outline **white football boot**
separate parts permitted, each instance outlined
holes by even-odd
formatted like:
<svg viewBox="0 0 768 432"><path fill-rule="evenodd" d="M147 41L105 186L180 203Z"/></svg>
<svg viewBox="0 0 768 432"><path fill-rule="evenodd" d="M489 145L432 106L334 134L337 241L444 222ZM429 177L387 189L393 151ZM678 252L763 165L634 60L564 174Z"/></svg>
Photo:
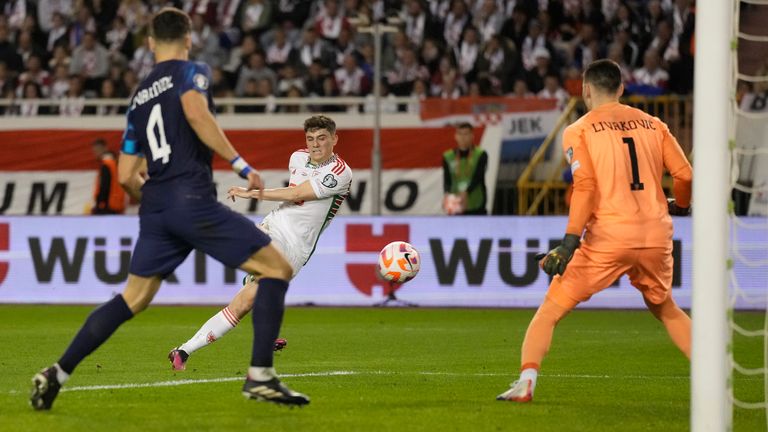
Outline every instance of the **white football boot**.
<svg viewBox="0 0 768 432"><path fill-rule="evenodd" d="M496 400L502 401L523 402L530 402L533 398L533 393L532 380L528 379L522 379L512 383L510 389L501 394L496 397Z"/></svg>

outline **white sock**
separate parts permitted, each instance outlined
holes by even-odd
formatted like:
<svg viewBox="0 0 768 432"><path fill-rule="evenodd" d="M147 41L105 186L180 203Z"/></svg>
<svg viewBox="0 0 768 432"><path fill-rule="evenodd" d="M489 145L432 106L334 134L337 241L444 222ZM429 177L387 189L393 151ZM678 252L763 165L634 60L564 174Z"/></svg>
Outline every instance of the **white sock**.
<svg viewBox="0 0 768 432"><path fill-rule="evenodd" d="M267 381L273 378L277 377L275 369L272 367L257 367L251 366L248 370L248 376L251 380L260 381Z"/></svg>
<svg viewBox="0 0 768 432"><path fill-rule="evenodd" d="M522 371L520 375L520 380L531 380L531 393L533 394L536 384L538 374L538 370L531 368L527 368Z"/></svg>
<svg viewBox="0 0 768 432"><path fill-rule="evenodd" d="M56 375L58 382L62 385L69 379L70 375L64 371L62 369L57 362L54 366L56 370Z"/></svg>
<svg viewBox="0 0 768 432"><path fill-rule="evenodd" d="M191 339L178 348L189 354L191 354L199 349L212 343L224 335L235 327L239 323L239 319L230 311L228 307L225 307L206 322Z"/></svg>

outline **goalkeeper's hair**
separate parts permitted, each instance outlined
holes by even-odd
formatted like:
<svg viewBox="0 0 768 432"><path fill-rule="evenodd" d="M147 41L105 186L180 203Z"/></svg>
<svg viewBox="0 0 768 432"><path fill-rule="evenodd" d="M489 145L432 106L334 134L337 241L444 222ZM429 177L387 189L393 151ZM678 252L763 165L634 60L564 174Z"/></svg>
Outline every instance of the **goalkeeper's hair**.
<svg viewBox="0 0 768 432"><path fill-rule="evenodd" d="M185 36L191 33L191 21L189 16L184 12L176 8L170 7L164 7L153 16L151 24L151 34L154 39L163 42L171 42L183 40Z"/></svg>
<svg viewBox="0 0 768 432"><path fill-rule="evenodd" d="M596 87L603 92L610 94L617 92L622 83L621 72L620 66L614 61L607 59L602 59L593 62L588 65L584 72L584 81Z"/></svg>
<svg viewBox="0 0 768 432"><path fill-rule="evenodd" d="M330 118L326 116L322 115L315 115L305 120L304 125L304 132L313 132L321 129L325 129L331 134L335 134L336 130L336 125L334 121Z"/></svg>

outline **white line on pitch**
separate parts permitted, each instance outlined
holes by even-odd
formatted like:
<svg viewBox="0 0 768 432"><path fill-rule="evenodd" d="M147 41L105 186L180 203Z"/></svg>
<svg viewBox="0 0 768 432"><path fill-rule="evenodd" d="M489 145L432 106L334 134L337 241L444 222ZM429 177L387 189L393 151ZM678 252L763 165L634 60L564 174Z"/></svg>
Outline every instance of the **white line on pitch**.
<svg viewBox="0 0 768 432"><path fill-rule="evenodd" d="M243 375L235 377L228 377L204 379L188 379L142 383L117 384L67 387L60 390L64 392L127 389L164 387L168 387L184 385L240 381L244 379ZM375 371L329 371L320 372L281 374L281 378L321 377L355 375L412 375L435 376L463 376L467 377L494 376L503 376L514 378L515 373L466 373L422 371L410 372ZM678 380L687 380L690 376L684 375L673 375L665 376L649 375L601 375L579 374L542 374L542 378L589 379L630 379L663 380L669 379ZM23 392L16 390L11 390L7 394L17 394ZM740 380L752 380L747 377Z"/></svg>

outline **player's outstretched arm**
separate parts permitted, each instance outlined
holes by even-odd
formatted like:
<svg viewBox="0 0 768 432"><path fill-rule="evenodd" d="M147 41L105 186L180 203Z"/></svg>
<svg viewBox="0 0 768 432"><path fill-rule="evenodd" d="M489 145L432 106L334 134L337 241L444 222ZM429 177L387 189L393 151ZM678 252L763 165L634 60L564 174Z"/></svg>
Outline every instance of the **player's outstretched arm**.
<svg viewBox="0 0 768 432"><path fill-rule="evenodd" d="M258 190L250 190L240 187L231 187L228 192L228 197L234 201L237 197L249 199L260 199L270 201L310 201L318 199L309 181L307 181L297 186L272 189L266 189L262 191ZM263 195L259 196L260 191Z"/></svg>
<svg viewBox="0 0 768 432"><path fill-rule="evenodd" d="M205 95L193 90L188 90L181 97L181 102L185 117L194 131L204 144L210 148L220 156L230 162L234 170L243 178L248 180L248 189L256 189L260 191L263 189L263 183L259 173L240 157L218 124L208 108L208 101Z"/></svg>

